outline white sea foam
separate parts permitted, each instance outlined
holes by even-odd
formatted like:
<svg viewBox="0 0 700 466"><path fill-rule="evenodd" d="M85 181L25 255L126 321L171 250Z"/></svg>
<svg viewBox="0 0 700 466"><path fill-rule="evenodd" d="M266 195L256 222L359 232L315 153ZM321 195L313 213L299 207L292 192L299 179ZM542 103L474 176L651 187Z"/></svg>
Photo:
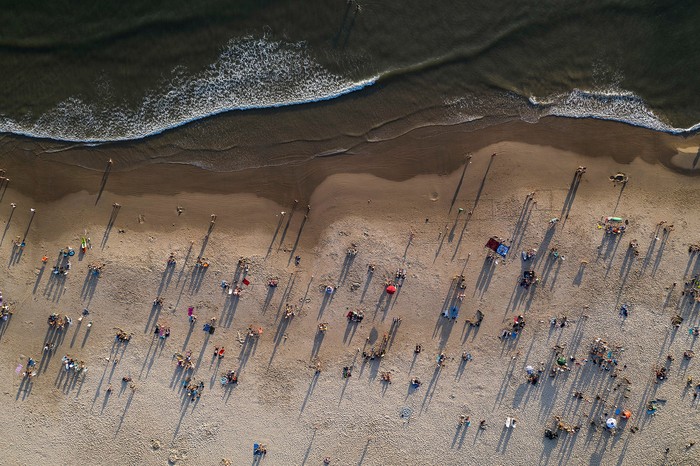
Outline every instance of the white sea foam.
<svg viewBox="0 0 700 466"><path fill-rule="evenodd" d="M687 128L675 127L648 107L642 98L631 92L614 88L591 91L575 89L570 92L552 95L543 98L532 96L526 99L516 94L508 92L496 92L487 98L471 96L445 101L450 119L460 119L465 122L485 116L494 117L501 120L518 119L533 123L546 116L555 116L573 118L591 118L621 122L658 131L676 134L688 133L700 130L700 123Z"/></svg>
<svg viewBox="0 0 700 466"><path fill-rule="evenodd" d="M678 134L697 131L700 127L700 123L687 128L677 128L670 124L650 109L640 97L631 92L614 90L606 90L588 91L576 89L570 92L542 98L530 97L528 102L537 109L542 117L549 115L574 118L592 118L616 121L664 132Z"/></svg>
<svg viewBox="0 0 700 466"><path fill-rule="evenodd" d="M376 82L380 78L374 77L357 82L329 71L312 58L303 42L292 43L249 37L230 41L215 62L202 72L193 76L182 69L175 69L161 87L148 91L137 108L114 104L108 83L100 82L95 85L106 97L103 102L88 103L77 97L67 99L42 115L14 119L0 114L0 131L40 138L86 143L140 139L206 117L228 111L276 107L328 100L359 90ZM545 116L612 120L670 133L686 133L700 130L700 123L688 128L677 128L651 110L639 95L618 89L619 76L613 80L606 73L599 81L612 81L610 89L592 91L576 89L570 92L544 97L523 97L511 92L496 92L445 101L445 121L437 124L453 124L478 120L494 122L513 119L534 122ZM375 131L370 136L378 140L394 137L397 124Z"/></svg>
<svg viewBox="0 0 700 466"><path fill-rule="evenodd" d="M98 142L139 139L212 115L232 110L256 109L292 105L330 99L358 90L375 82L375 78L354 82L329 71L315 61L308 53L304 43L289 43L259 38L244 38L230 41L217 60L204 71L190 77L180 69L173 70L171 78L161 88L148 91L139 108L109 105L105 103L86 103L78 97L69 98L41 116L35 117L29 115L19 121L0 114L0 131L41 138L80 142Z"/></svg>

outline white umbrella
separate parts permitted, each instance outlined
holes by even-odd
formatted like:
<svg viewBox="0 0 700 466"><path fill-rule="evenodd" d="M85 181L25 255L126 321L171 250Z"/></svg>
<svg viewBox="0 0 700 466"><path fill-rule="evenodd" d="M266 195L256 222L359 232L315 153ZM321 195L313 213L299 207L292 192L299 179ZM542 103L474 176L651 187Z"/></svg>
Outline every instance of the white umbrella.
<svg viewBox="0 0 700 466"><path fill-rule="evenodd" d="M607 418L606 424L607 428L612 429L616 428L617 422L614 418L609 418L608 420Z"/></svg>
<svg viewBox="0 0 700 466"><path fill-rule="evenodd" d="M531 366L527 366L525 369L528 375L532 375L534 372L534 368Z"/></svg>

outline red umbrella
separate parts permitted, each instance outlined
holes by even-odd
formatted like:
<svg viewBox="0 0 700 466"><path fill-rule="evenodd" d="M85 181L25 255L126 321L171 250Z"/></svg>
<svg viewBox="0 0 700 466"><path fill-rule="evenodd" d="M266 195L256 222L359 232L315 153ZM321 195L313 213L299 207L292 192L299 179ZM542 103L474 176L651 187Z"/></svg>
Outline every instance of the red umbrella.
<svg viewBox="0 0 700 466"><path fill-rule="evenodd" d="M386 291L388 294L392 294L396 293L397 289L396 286L392 285L390 285L386 287Z"/></svg>

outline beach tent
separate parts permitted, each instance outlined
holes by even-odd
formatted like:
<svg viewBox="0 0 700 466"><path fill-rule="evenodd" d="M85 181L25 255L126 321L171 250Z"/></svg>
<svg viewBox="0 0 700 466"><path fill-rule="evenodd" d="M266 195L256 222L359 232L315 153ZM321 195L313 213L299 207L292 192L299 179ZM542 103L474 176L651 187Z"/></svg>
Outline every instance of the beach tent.
<svg viewBox="0 0 700 466"><path fill-rule="evenodd" d="M500 244L496 250L496 253L500 255L505 258L509 250L509 246L503 245L505 244Z"/></svg>
<svg viewBox="0 0 700 466"><path fill-rule="evenodd" d="M390 285L386 287L386 291L388 294L392 294L396 293L397 289L397 287L393 285Z"/></svg>

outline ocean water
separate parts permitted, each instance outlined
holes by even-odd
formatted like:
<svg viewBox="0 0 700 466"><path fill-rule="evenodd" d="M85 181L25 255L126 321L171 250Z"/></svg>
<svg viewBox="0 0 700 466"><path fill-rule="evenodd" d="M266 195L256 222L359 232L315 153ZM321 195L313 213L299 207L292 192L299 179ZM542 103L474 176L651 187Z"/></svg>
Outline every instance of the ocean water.
<svg viewBox="0 0 700 466"><path fill-rule="evenodd" d="M227 144L245 145L263 141L290 142L298 133L316 141L348 136L380 141L421 125L482 121L486 124L515 119L533 122L544 116L609 119L671 133L695 133L700 126L700 46L695 34L700 17L700 2L687 0L569 0L371 1L367 0L237 1L208 0L197 2L173 1L125 2L109 5L82 0L69 3L46 2L39 10L31 1L11 5L0 18L0 132L64 141L93 143L143 139L186 125L201 125L204 132L215 115L226 114ZM223 131L221 123L211 128L212 136Z"/></svg>

